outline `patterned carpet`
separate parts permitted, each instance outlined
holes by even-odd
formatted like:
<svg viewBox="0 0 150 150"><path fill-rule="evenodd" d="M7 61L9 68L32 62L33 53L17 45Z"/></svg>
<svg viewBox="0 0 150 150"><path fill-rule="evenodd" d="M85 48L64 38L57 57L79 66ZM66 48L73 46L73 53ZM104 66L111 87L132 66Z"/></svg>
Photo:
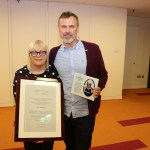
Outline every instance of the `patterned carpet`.
<svg viewBox="0 0 150 150"><path fill-rule="evenodd" d="M148 147L146 145L139 140L132 140L134 141L129 141L118 143L107 145L96 147L91 148L90 150L135 150L141 148Z"/></svg>
<svg viewBox="0 0 150 150"><path fill-rule="evenodd" d="M142 118L139 118L127 120L117 121L123 126L127 126L141 124L146 123L150 123L150 117L146 117Z"/></svg>
<svg viewBox="0 0 150 150"><path fill-rule="evenodd" d="M100 113L97 115L95 127L92 140L92 148L89 150L146 150L150 150L150 112L150 89L135 89L131 90L123 90L123 100L106 100L102 101L101 106ZM6 108L0 108L1 124L0 132L2 139L0 142L0 150L24 150L22 142L14 142L14 129L15 107L10 107ZM65 145L63 141L56 141L54 145L54 150L65 150Z"/></svg>
<svg viewBox="0 0 150 150"><path fill-rule="evenodd" d="M148 147L146 145L139 140L132 140L134 141L129 141L118 143L116 143L108 145L100 146L91 148L90 150L135 150L141 148ZM25 150L22 148L14 148L12 149L4 149L7 150Z"/></svg>
<svg viewBox="0 0 150 150"><path fill-rule="evenodd" d="M150 92L146 92L148 93L136 93L136 95L141 96L143 96L150 95Z"/></svg>

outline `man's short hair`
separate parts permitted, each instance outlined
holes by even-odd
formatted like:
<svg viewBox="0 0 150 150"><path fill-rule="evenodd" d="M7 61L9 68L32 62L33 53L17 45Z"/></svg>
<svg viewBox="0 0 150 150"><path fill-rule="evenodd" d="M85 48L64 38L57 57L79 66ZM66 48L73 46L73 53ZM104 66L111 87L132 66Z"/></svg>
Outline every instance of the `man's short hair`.
<svg viewBox="0 0 150 150"><path fill-rule="evenodd" d="M60 16L58 20L58 26L59 24L59 20L63 18L70 18L72 15L77 21L77 25L79 25L79 21L78 16L70 11L67 11L63 12Z"/></svg>

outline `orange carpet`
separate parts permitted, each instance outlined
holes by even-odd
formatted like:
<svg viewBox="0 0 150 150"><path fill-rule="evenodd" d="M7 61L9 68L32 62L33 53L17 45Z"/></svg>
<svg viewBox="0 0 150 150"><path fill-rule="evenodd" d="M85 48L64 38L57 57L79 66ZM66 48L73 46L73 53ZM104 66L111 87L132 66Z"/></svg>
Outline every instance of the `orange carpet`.
<svg viewBox="0 0 150 150"><path fill-rule="evenodd" d="M10 148L8 149L3 149L6 150L24 150L24 148Z"/></svg>
<svg viewBox="0 0 150 150"><path fill-rule="evenodd" d="M133 89L131 90L123 90L123 100L103 100L101 106L99 113L96 118L96 122L95 127L93 134L92 145L91 150L137 150L135 149L142 150L150 150L150 125L149 121L145 122L140 120L145 118L149 119L150 115L150 95L146 94L142 96L136 93L150 93L150 89ZM13 125L14 121L14 117L15 107L9 107L7 108L0 108L0 115L1 119L0 128L0 134L1 138L0 143L0 150L12 149L15 150L23 150L23 142L14 142L14 127ZM55 141L54 150L65 150L65 146L63 141ZM127 121L128 123L134 121L136 120L136 124L130 123L130 125L124 126L119 123L119 121Z"/></svg>
<svg viewBox="0 0 150 150"><path fill-rule="evenodd" d="M143 148L148 147L146 145L139 140L132 140L134 141L129 141L118 143L107 145L95 147L94 147L89 150L135 150L141 148ZM4 149L7 150L24 150L24 148L14 148L12 149Z"/></svg>

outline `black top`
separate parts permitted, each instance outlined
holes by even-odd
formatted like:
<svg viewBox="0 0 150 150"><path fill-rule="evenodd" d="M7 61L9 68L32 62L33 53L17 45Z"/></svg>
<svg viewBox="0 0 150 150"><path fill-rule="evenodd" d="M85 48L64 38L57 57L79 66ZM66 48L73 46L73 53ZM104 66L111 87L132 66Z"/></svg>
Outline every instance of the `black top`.
<svg viewBox="0 0 150 150"><path fill-rule="evenodd" d="M37 77L48 78L59 79L58 73L56 69L53 65L49 65L49 68L45 70L46 71L41 74L35 75L37 74L32 74L28 69L26 64L24 67L20 69L15 72L15 75L13 83L13 92L14 98L16 98L16 94L17 88L16 90L17 86L17 78L18 76L33 77Z"/></svg>

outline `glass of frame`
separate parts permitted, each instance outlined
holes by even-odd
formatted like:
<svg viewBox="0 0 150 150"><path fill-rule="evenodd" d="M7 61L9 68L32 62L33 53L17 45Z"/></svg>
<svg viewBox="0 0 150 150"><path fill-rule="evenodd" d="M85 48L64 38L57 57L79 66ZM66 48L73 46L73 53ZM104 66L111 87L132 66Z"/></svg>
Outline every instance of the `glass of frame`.
<svg viewBox="0 0 150 150"><path fill-rule="evenodd" d="M63 120L63 115L64 117L63 108L63 93L61 81L60 81L56 79L40 78L28 77L23 77L19 76L18 78L17 85L16 107L15 116L15 141L30 141L47 140L51 139L55 140L59 140L63 139L63 127L64 129Z"/></svg>

